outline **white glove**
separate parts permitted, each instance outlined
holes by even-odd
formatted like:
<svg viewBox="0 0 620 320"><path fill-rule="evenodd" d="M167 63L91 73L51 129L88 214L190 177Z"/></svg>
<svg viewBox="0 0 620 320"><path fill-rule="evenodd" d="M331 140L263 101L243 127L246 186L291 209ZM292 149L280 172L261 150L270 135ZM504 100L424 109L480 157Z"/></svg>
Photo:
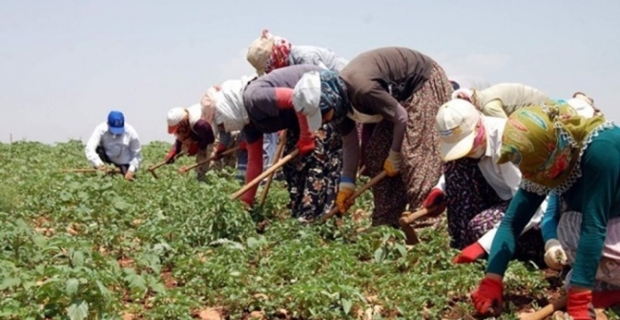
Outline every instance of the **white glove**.
<svg viewBox="0 0 620 320"><path fill-rule="evenodd" d="M562 248L560 242L556 239L551 239L546 242L545 247L545 251L546 251L544 256L545 262L551 269L558 270L562 270L567 263L567 257L565 252Z"/></svg>

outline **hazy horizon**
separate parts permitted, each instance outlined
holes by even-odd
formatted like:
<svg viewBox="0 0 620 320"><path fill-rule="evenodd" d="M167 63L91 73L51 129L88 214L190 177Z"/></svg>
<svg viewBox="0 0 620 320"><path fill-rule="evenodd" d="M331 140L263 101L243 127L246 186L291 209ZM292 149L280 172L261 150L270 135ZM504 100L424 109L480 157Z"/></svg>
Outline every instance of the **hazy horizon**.
<svg viewBox="0 0 620 320"><path fill-rule="evenodd" d="M348 60L365 51L384 46L404 46L423 52L437 61L449 75L471 75L481 77L492 83L519 82L538 88L553 98L569 98L575 90L587 93L611 120L620 121L620 112L613 107L613 87L620 87L620 37L614 35L612 30L620 30L620 2L546 1L499 2L490 0L461 2L451 1L357 1L353 8L350 2L321 0L310 2L272 1L236 2L191 0L175 2L138 0L132 1L1 1L0 4L0 110L0 142L26 140L46 143L63 142L73 139L86 141L97 124L105 120L109 111L115 109L124 112L127 122L135 127L143 143L174 140L166 131L166 113L170 108L197 103L206 89L215 84L254 72L244 56L248 46L265 28L297 45L312 45L331 48Z"/></svg>

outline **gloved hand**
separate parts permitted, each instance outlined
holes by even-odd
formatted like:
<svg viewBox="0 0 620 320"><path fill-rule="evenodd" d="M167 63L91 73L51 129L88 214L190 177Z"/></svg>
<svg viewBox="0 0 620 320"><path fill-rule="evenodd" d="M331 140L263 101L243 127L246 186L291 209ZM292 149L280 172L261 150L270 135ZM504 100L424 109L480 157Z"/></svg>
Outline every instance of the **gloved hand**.
<svg viewBox="0 0 620 320"><path fill-rule="evenodd" d="M240 150L247 151L247 144L245 140L241 140L239 144Z"/></svg>
<svg viewBox="0 0 620 320"><path fill-rule="evenodd" d="M213 160L217 161L222 159L223 155L221 154L227 150L226 144L225 146L223 143L218 143L218 144L215 149L214 155L213 156Z"/></svg>
<svg viewBox="0 0 620 320"><path fill-rule="evenodd" d="M134 179L134 172L130 171L127 171L124 177L126 179L124 180L133 181Z"/></svg>
<svg viewBox="0 0 620 320"><path fill-rule="evenodd" d="M546 242L545 247L545 252L544 256L545 262L551 269L558 270L562 270L567 263L567 257L565 252L562 248L560 242L556 239L551 239Z"/></svg>
<svg viewBox="0 0 620 320"><path fill-rule="evenodd" d="M171 164L175 162L175 159L176 153L174 149L171 149L167 154L164 160L166 164Z"/></svg>
<svg viewBox="0 0 620 320"><path fill-rule="evenodd" d="M402 158L401 153L390 150L387 158L384 163L383 169L387 172L387 176L392 177L393 177L399 174L401 168Z"/></svg>
<svg viewBox="0 0 620 320"><path fill-rule="evenodd" d="M194 142L189 146L188 151L188 155L192 156L197 154L199 150L198 143Z"/></svg>
<svg viewBox="0 0 620 320"><path fill-rule="evenodd" d="M307 155L313 152L315 148L315 140L313 135L308 135L310 136L301 136L297 143L297 147L299 150L300 154L302 157Z"/></svg>
<svg viewBox="0 0 620 320"><path fill-rule="evenodd" d="M592 303L594 308L598 308L607 309L620 304L620 290L607 290L603 291L592 291Z"/></svg>
<svg viewBox="0 0 620 320"><path fill-rule="evenodd" d="M566 309L567 313L575 320L594 320L595 316L590 314L590 304L592 301L592 291L589 290L585 291L576 291L575 288L571 288L568 292L567 306Z"/></svg>
<svg viewBox="0 0 620 320"><path fill-rule="evenodd" d="M445 194L441 189L437 188L433 188L422 204L423 208L435 207L434 212L429 212L429 216L436 216L444 212L446 208L445 199Z"/></svg>
<svg viewBox="0 0 620 320"><path fill-rule="evenodd" d="M485 316L491 315L496 317L500 315L502 311L503 281L486 276L485 276L476 291L471 296L475 308L478 313Z"/></svg>
<svg viewBox="0 0 620 320"><path fill-rule="evenodd" d="M341 214L347 213L347 211L354 202L355 201L349 199L355 190L355 184L351 182L341 182L339 185L339 189L336 200L336 204Z"/></svg>
<svg viewBox="0 0 620 320"><path fill-rule="evenodd" d="M486 254L484 248L477 242L476 242L462 250L460 254L456 256L453 260L453 264L471 263L477 260Z"/></svg>
<svg viewBox="0 0 620 320"><path fill-rule="evenodd" d="M99 171L104 172L108 172L109 170L109 168L104 164L102 164L98 166L97 169Z"/></svg>

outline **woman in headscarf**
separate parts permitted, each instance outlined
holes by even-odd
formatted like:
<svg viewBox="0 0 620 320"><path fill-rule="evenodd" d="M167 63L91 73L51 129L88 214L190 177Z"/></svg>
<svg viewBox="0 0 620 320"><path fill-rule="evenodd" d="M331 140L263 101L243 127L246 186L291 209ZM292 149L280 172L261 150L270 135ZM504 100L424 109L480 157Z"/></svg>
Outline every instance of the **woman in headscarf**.
<svg viewBox="0 0 620 320"><path fill-rule="evenodd" d="M434 129L434 119L439 107L450 99L452 88L442 68L431 58L421 53L407 48L395 47L385 47L366 52L353 59L339 74L340 81L332 80L332 85L323 85L321 90L327 90L337 103L330 106L334 111L331 118L338 127L343 140L343 166L337 199L337 204L341 213L345 213L352 204L348 199L355 191L356 171L360 161L360 149L355 123L372 123L376 124L365 151L366 168L370 176L375 176L385 169L389 177L382 180L372 188L374 199L373 225L390 225L398 228L398 221L407 204L412 208L418 208L427 194L441 176L441 160L438 148L439 138ZM320 80L326 83L325 74L321 73Z"/></svg>
<svg viewBox="0 0 620 320"><path fill-rule="evenodd" d="M314 46L304 45L293 45L285 38L271 34L268 30L263 30L261 36L253 41L248 48L247 59L250 64L255 68L259 76L270 72L276 69L289 66L304 64L314 65L324 69L339 72L347 65L348 60L337 55L331 49Z"/></svg>
<svg viewBox="0 0 620 320"><path fill-rule="evenodd" d="M502 312L503 288L502 278L515 248L515 240L550 191L562 196L574 213L561 215L558 230L558 239L567 255L567 263L572 266L572 275L567 278L567 312L574 320L594 319L590 306L601 304L601 298L615 298L616 301L603 301L608 304L619 303L620 291L608 291L620 287L620 179L620 129L601 115L588 118L578 115L575 109L568 104L549 101L543 104L525 107L514 112L510 117L504 130L501 155L498 163L513 162L520 170L524 180L510 204L493 241L485 276L471 298L478 313L498 315Z"/></svg>
<svg viewBox="0 0 620 320"><path fill-rule="evenodd" d="M499 83L485 89L467 88L463 88L456 90L452 93L452 98L458 98L466 100L474 105L486 115L495 117L506 118L516 110L527 105L542 103L550 99L548 96L535 88L518 83Z"/></svg>
<svg viewBox="0 0 620 320"><path fill-rule="evenodd" d="M267 74L274 70L285 67L297 65L311 65L319 67L323 69L339 72L348 64L348 60L338 55L331 49L316 46L306 45L294 45L284 37L274 35L266 29L262 31L261 35L250 44L247 54L247 61L255 68L258 75ZM327 132L331 132L335 130L332 124L325 124L321 128ZM362 126L358 126L358 133L361 134Z"/></svg>
<svg viewBox="0 0 620 320"><path fill-rule="evenodd" d="M170 109L167 115L168 133L174 135L176 139L174 144L168 153L165 158L165 162L169 164L174 163L176 157L181 151L188 156L196 156L197 163L207 159L211 152L212 146L215 139L215 128L212 127L214 113L213 110L205 109L203 113L203 108L199 103L186 108L180 107ZM196 167L198 181L204 181L206 172L210 165L207 163Z"/></svg>
<svg viewBox="0 0 620 320"><path fill-rule="evenodd" d="M310 65L296 65L275 70L246 84L242 81L229 81L224 83L216 98L216 111L215 122L225 131L242 130L248 151L248 165L246 175L246 182L250 182L261 173L263 160L261 156L263 135L287 129L287 140L284 150L285 155L298 148L301 154L284 165L283 169L290 197L289 206L295 218L310 220L330 210L335 198L335 189L341 165L340 155L341 143L336 132L330 132L321 128L321 113L319 109L297 109L292 105L293 89L305 72L322 70L318 67ZM254 186L241 197L247 205L252 206L258 186Z"/></svg>
<svg viewBox="0 0 620 320"><path fill-rule="evenodd" d="M510 163L498 165L496 162L499 157L503 131L506 120L501 118L485 116L470 103L460 99L453 99L442 106L436 117L436 129L439 133L442 160L446 162L443 175L438 183L431 191L423 204L432 216L440 214L447 208L448 228L451 237L450 246L463 251L452 261L456 263L469 263L484 257L489 251L498 226L521 181L521 175L517 167ZM540 222L547 204L542 204L519 238L515 259L526 261L533 261L538 265L544 267L542 237L540 231L535 228Z"/></svg>

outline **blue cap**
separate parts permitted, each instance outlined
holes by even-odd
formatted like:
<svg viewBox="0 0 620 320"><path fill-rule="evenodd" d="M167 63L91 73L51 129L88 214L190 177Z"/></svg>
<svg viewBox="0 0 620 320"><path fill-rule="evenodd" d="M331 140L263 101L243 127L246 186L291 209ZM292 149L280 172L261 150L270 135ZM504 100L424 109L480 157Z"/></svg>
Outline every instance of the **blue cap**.
<svg viewBox="0 0 620 320"><path fill-rule="evenodd" d="M124 133L125 132L124 127L124 116L122 112L118 111L111 111L108 116L108 121L107 121L109 129L109 130L112 134L116 134L119 135Z"/></svg>

